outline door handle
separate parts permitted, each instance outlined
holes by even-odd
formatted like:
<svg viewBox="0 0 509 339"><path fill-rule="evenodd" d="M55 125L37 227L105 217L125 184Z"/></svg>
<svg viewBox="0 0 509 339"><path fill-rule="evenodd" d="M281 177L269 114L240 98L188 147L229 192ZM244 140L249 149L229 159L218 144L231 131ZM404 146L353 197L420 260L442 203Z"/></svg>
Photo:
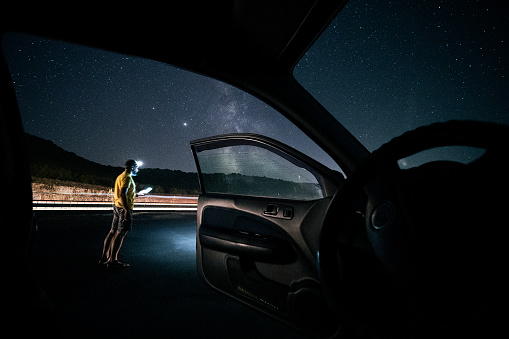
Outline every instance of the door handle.
<svg viewBox="0 0 509 339"><path fill-rule="evenodd" d="M269 215L270 215L274 216L278 214L279 208L278 206L273 204L268 204L270 205L267 205L264 211L264 214Z"/></svg>

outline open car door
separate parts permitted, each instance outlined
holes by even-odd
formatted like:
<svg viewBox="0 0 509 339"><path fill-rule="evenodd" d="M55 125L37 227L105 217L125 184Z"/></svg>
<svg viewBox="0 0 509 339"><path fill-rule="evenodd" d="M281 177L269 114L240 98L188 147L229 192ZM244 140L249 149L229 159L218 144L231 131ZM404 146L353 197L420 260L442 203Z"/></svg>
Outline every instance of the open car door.
<svg viewBox="0 0 509 339"><path fill-rule="evenodd" d="M321 225L331 199L344 178L341 173L332 171L303 154L270 138L251 134L231 134L192 141L191 146L197 165L202 193L199 198L197 216L197 270L204 283L231 297L312 335L327 335L336 331L337 324L319 285L316 264L316 254Z"/></svg>

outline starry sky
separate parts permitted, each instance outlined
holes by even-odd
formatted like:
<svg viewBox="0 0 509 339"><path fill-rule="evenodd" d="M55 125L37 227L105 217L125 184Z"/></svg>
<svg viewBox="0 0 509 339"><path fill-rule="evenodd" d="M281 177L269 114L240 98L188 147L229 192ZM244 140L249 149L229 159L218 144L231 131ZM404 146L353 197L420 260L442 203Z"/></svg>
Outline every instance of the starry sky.
<svg viewBox="0 0 509 339"><path fill-rule="evenodd" d="M371 151L406 131L435 122L456 119L483 120L505 124L509 124L509 104L506 97L509 92L508 63L509 6L503 1L354 1L349 2L316 43L303 58L294 72L295 77L348 129Z"/></svg>
<svg viewBox="0 0 509 339"><path fill-rule="evenodd" d="M225 83L154 61L58 42L16 34L12 34L6 37L4 44L17 94L25 131L52 141L59 146L87 159L106 165L121 166L129 158L143 161L146 168L165 168L190 172L196 170L189 142L195 139L228 133L243 132L263 134L280 140L309 154L321 154L320 159L334 167L333 161L306 136L280 114L256 98Z"/></svg>
<svg viewBox="0 0 509 339"><path fill-rule="evenodd" d="M294 75L316 98L371 151L392 138L408 130L437 121L456 119L487 120L509 125L507 61L508 12L499 2L465 1L408 1L367 1L352 0L332 23L296 67ZM189 145L190 140L224 133L243 132L263 134L289 144L329 166L336 168L331 159L299 130L265 103L229 85L157 62L14 33L5 36L2 42L16 89L25 131L52 141L64 149L101 164L119 166L129 158L144 160L146 167L196 171Z"/></svg>

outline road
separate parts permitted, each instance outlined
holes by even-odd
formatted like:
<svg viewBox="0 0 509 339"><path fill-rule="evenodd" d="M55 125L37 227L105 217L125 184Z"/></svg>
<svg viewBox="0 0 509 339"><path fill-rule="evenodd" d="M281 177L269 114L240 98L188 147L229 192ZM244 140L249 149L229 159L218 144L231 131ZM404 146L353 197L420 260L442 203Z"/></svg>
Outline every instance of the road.
<svg viewBox="0 0 509 339"><path fill-rule="evenodd" d="M105 235L109 230L111 219L110 213L86 212L38 212L38 232L31 255L31 265L36 277L51 300L60 329L65 337L82 338L290 338L301 338L299 333L203 285L197 275L195 267L195 239L196 213L162 213L156 214L136 213L132 230L127 236L118 258L132 265L126 269L115 270L100 268L97 264Z"/></svg>

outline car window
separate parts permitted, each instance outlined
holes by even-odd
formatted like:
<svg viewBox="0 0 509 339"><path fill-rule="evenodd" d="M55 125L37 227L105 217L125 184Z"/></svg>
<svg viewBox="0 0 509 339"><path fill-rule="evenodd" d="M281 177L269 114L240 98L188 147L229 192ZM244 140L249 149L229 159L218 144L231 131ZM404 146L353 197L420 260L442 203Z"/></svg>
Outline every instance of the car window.
<svg viewBox="0 0 509 339"><path fill-rule="evenodd" d="M51 141L58 146L81 157L105 165L122 166L126 159L133 158L143 160L145 168L156 168L177 170L187 172L197 172L189 144L190 140L228 133L255 133L271 137L291 146L312 157L319 162L335 170L340 169L331 158L307 136L277 111L260 100L228 84L156 61L109 52L83 46L16 33L7 33L2 38L2 46L13 80L25 132Z"/></svg>
<svg viewBox="0 0 509 339"><path fill-rule="evenodd" d="M379 1L351 0L337 16L295 67L293 76L371 152L393 138L417 127L450 120L478 120L509 124L508 106L506 97L509 92L507 68L508 44L507 6L502 2L488 1ZM432 157L452 158L464 162L469 162L478 155L480 151L467 148L440 148ZM400 162L406 167L419 158L412 158ZM425 160L431 159L428 153Z"/></svg>
<svg viewBox="0 0 509 339"><path fill-rule="evenodd" d="M205 193L215 193L243 195L302 200L310 200L319 199L324 197L323 189L319 175L314 172L312 168L289 155L269 147L265 147L261 144L241 140L233 145L218 147L196 147L196 154L199 165Z"/></svg>

